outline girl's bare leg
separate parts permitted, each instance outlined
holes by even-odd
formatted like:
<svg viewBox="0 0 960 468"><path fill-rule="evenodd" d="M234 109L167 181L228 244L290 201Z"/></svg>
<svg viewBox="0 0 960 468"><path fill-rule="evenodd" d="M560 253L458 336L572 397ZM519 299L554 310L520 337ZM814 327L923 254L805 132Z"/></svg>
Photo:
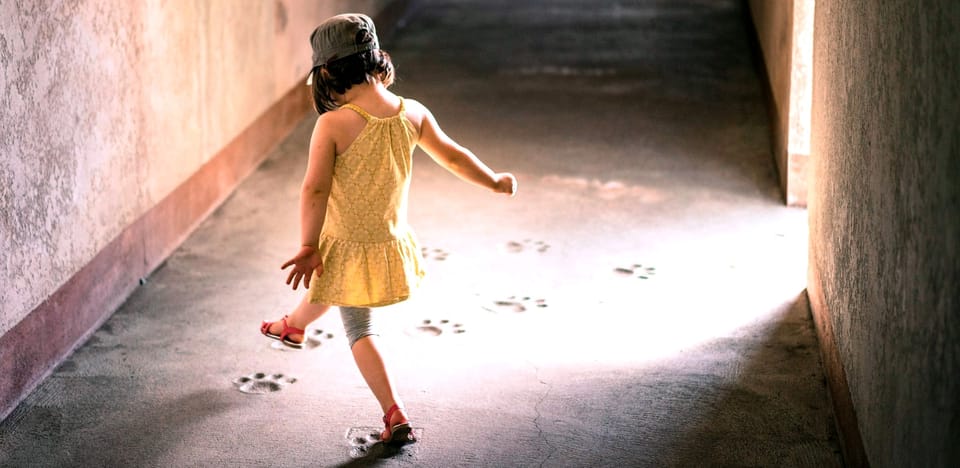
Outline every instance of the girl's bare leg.
<svg viewBox="0 0 960 468"><path fill-rule="evenodd" d="M402 409L403 404L396 391L375 341L375 336L371 335L358 339L351 349L356 363L363 377L379 403L384 414L395 404L402 408L393 414L391 425L406 419L406 412Z"/></svg>
<svg viewBox="0 0 960 468"><path fill-rule="evenodd" d="M309 303L308 294L304 294L303 298L299 305L287 316L287 326L304 329L311 323L320 317L330 309L330 305ZM270 325L269 332L273 334L278 335L283 331L283 324L280 319ZM303 342L304 338L303 334L291 334L287 336L291 341L298 342Z"/></svg>

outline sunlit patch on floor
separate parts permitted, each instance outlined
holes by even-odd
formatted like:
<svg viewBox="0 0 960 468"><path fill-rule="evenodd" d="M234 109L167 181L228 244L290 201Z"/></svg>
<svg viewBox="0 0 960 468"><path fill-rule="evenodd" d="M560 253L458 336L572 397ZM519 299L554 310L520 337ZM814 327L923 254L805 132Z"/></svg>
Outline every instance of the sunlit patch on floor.
<svg viewBox="0 0 960 468"><path fill-rule="evenodd" d="M543 183L566 190L577 190L604 200L613 200L623 198L633 198L644 203L658 203L664 201L665 197L663 192L659 189L637 185L629 185L623 182L616 180L603 181L598 179L591 179L553 175L549 175L542 178Z"/></svg>

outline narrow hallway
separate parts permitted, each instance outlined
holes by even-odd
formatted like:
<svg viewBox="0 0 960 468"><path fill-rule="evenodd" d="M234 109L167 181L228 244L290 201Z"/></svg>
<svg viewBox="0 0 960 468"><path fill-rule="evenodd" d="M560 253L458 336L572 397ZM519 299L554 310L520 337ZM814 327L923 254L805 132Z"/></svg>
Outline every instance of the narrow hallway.
<svg viewBox="0 0 960 468"><path fill-rule="evenodd" d="M315 322L304 351L287 351L258 334L259 321L290 309L301 297L285 286L279 266L298 245L297 202L313 115L309 116L199 229L139 288L121 309L0 424L0 466L842 466L806 297L807 211L783 206L770 153L769 125L741 1L632 1L422 1L399 32L381 45L392 54L399 80L393 91L428 105L446 131L497 170L514 172L521 182L518 196L510 201L456 180L417 150L409 218L425 250L428 282L414 299L376 312L392 365L421 442L389 454L367 436L378 427L379 411L352 362L337 313Z"/></svg>

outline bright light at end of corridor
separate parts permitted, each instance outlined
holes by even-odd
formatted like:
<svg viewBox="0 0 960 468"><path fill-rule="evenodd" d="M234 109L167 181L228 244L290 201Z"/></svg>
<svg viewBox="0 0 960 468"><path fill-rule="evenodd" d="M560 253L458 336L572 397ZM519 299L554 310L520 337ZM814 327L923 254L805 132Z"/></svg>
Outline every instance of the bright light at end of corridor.
<svg viewBox="0 0 960 468"><path fill-rule="evenodd" d="M585 278L574 287L551 291L552 303L572 305L551 310L549 318L529 318L524 329L536 329L536 333L518 334L510 345L521 355L530 355L538 363L554 363L558 365L643 363L671 357L719 339L737 336L751 325L777 321L795 302L806 286L806 233L802 230L806 223L798 223L796 229L784 236L769 233L765 225L726 233L716 232L710 233L719 243L706 245L697 237L677 238L660 252L655 275L640 280L636 275L618 275L600 271L591 278ZM752 236L742 232L762 232Z"/></svg>

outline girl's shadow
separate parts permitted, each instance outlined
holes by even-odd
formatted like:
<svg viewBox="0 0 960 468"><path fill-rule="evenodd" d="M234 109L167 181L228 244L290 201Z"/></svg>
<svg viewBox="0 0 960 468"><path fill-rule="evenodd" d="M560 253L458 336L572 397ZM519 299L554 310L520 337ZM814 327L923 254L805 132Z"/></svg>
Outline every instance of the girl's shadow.
<svg viewBox="0 0 960 468"><path fill-rule="evenodd" d="M415 444L382 443L379 439L379 430L375 428L365 428L352 428L348 434L348 438L352 446L351 455L353 459L337 466L342 468L376 466L382 464L387 460L399 457L406 458L412 458L415 454Z"/></svg>
<svg viewBox="0 0 960 468"><path fill-rule="evenodd" d="M337 465L337 467L344 468L354 468L376 466L386 462L387 459L393 458L399 455L403 452L403 447L390 444L385 444L381 442L377 442L366 451L361 457L353 459L347 462Z"/></svg>

